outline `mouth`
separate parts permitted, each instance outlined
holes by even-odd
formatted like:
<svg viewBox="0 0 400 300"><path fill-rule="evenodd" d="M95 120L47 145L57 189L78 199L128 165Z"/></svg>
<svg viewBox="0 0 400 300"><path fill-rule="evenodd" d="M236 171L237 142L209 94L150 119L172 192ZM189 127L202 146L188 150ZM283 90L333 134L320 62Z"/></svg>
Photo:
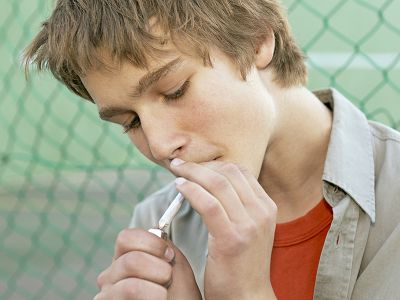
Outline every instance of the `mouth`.
<svg viewBox="0 0 400 300"><path fill-rule="evenodd" d="M200 165L204 165L214 162L223 161L221 160L222 156L219 156L215 158L210 160L205 160L201 162L199 162Z"/></svg>
<svg viewBox="0 0 400 300"><path fill-rule="evenodd" d="M218 156L213 159L201 160L195 163L202 164L214 161L223 161L221 160L222 156ZM171 163L172 159L169 159L168 162L168 167L170 163Z"/></svg>

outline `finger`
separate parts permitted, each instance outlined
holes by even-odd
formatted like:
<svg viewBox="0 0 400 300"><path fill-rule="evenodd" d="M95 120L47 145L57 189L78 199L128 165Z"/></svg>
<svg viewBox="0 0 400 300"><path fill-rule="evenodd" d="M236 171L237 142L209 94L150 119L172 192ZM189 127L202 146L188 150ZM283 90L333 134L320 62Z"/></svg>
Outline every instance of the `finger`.
<svg viewBox="0 0 400 300"><path fill-rule="evenodd" d="M158 284L138 278L126 278L107 288L103 290L95 296L94 300L107 300L111 299L126 300L167 300L167 289L164 287Z"/></svg>
<svg viewBox="0 0 400 300"><path fill-rule="evenodd" d="M260 220L265 221L266 217L273 215L276 211L276 205L264 190L254 176L245 168L239 165L227 162L219 161L213 161L209 162L203 163L204 166L220 173L228 179L238 195L249 215L255 222Z"/></svg>
<svg viewBox="0 0 400 300"><path fill-rule="evenodd" d="M248 218L248 216L238 195L228 179L222 174L215 171L202 165L190 162L186 162L179 165L171 166L175 174L183 177L205 189L210 194L220 203L231 221L235 223L239 223ZM197 190L197 188L193 186L193 191Z"/></svg>
<svg viewBox="0 0 400 300"><path fill-rule="evenodd" d="M109 285L110 284L114 284L126 278L133 277L142 279L162 285L166 285L171 280L172 272L172 266L164 260L144 252L133 251L124 254L114 261L108 269L102 274L103 278L103 284Z"/></svg>
<svg viewBox="0 0 400 300"><path fill-rule="evenodd" d="M258 180L248 169L243 166L238 164L237 166L242 174L243 174L248 181L255 193L261 198L266 195L266 193L264 189L260 184L258 181Z"/></svg>
<svg viewBox="0 0 400 300"><path fill-rule="evenodd" d="M246 209L254 207L257 208L262 202L259 196L257 195L249 181L249 179L242 172L239 166L235 164L231 163L224 162L218 161L211 161L213 162L203 164L204 166L213 170L221 174L228 179L233 188L236 192L240 200Z"/></svg>
<svg viewBox="0 0 400 300"><path fill-rule="evenodd" d="M263 188L258 181L247 169L242 166L238 165L238 167L243 175L247 180L252 189L259 199L262 199L262 203L266 205L270 209L276 207L275 203L269 196Z"/></svg>
<svg viewBox="0 0 400 300"><path fill-rule="evenodd" d="M189 181L181 177L176 181L177 183L176 189L181 192L194 209L200 214L210 234L215 238L229 236L232 232L232 223L220 202L212 195L197 183Z"/></svg>
<svg viewBox="0 0 400 300"><path fill-rule="evenodd" d="M119 233L115 243L115 247L113 260L115 260L122 255L128 252L133 251L138 251L145 252L152 255L160 258L164 258L169 262L172 258L170 254L171 250L167 244L164 240L145 230L136 228L128 228L123 230Z"/></svg>
<svg viewBox="0 0 400 300"><path fill-rule="evenodd" d="M239 170L246 179L255 193L259 198L263 198L267 194L254 175L246 168L239 164L234 164ZM202 163L200 164L214 170L216 170L225 164L230 164L232 163L221 161L214 161L216 160L208 162Z"/></svg>
<svg viewBox="0 0 400 300"><path fill-rule="evenodd" d="M180 299L194 299L192 300L202 299L200 291L197 285L193 271L188 261L182 252L170 241L167 242L173 247L176 255L172 272L172 277L171 284L168 288L168 295L180 295Z"/></svg>

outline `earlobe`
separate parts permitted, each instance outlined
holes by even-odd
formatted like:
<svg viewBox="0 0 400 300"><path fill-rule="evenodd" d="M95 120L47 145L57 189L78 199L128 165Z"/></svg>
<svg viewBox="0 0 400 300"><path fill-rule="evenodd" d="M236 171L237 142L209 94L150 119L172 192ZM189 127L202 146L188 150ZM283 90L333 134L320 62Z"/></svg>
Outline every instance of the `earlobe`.
<svg viewBox="0 0 400 300"><path fill-rule="evenodd" d="M271 29L270 33L267 34L264 39L259 45L256 52L255 60L255 64L258 69L264 69L269 65L272 60L274 52L275 46L275 38L274 34Z"/></svg>

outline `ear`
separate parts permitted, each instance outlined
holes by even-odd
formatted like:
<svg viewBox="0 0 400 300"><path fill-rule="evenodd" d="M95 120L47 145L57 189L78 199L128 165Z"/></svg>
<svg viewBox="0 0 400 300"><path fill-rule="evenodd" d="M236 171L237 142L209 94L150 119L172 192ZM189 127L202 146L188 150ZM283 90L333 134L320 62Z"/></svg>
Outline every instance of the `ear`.
<svg viewBox="0 0 400 300"><path fill-rule="evenodd" d="M270 30L256 49L255 64L258 69L264 69L269 65L272 60L275 48L275 36L272 30Z"/></svg>

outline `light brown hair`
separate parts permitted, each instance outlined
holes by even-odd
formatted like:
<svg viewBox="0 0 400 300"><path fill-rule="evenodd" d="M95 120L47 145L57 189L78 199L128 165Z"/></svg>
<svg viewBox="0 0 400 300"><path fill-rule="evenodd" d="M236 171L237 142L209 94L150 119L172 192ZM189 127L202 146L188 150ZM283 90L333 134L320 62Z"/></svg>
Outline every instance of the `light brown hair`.
<svg viewBox="0 0 400 300"><path fill-rule="evenodd" d="M275 40L275 51L270 66L274 71L275 81L283 87L306 84L307 73L303 55L293 39L284 10L278 0L58 0L52 14L43 24L41 30L25 50L23 55L26 74L28 74L30 65L36 65L39 70L49 69L53 75L75 93L88 100L93 101L80 79L90 68L107 67L101 60L99 50L104 50L119 62L128 61L138 67L148 67L148 58L162 55L162 46L168 39L181 50L202 58L205 64L210 64L209 51L211 45L216 47L230 57L237 65L244 79L254 61L257 46L272 30ZM156 20L158 26L165 34L155 34L151 28L152 20Z"/></svg>

